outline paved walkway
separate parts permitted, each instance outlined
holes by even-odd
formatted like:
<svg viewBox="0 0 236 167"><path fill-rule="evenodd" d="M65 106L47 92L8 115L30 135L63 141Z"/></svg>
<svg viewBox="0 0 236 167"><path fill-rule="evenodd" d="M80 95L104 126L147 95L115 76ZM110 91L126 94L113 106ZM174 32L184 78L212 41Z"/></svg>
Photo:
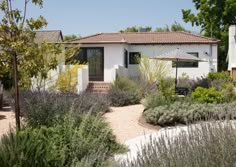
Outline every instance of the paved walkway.
<svg viewBox="0 0 236 167"><path fill-rule="evenodd" d="M138 123L138 121L144 109L143 105L139 104L141 105L135 105L123 107L111 107L112 111L112 112L107 113L104 115L107 121L109 122L112 129L117 138L117 141L121 143L125 143L128 140L135 138L139 136L143 136L145 134L150 134L158 131L155 129L142 126Z"/></svg>
<svg viewBox="0 0 236 167"><path fill-rule="evenodd" d="M1 139L2 135L7 133L10 129L10 128L14 128L15 126L15 116L13 112L11 111L0 111L0 137Z"/></svg>

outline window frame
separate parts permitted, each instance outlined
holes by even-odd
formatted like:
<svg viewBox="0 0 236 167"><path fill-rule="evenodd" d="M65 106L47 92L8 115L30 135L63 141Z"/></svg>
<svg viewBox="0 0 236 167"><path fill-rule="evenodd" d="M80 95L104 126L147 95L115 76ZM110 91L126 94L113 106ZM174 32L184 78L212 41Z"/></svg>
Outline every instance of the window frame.
<svg viewBox="0 0 236 167"><path fill-rule="evenodd" d="M198 68L199 66L199 62L178 62L178 67L179 68ZM199 58L199 52L187 52L185 53L190 54L198 58ZM176 64L177 62L173 61L172 62L172 68L176 68ZM196 55L198 56L195 56ZM184 64L186 65L183 65ZM190 65L191 64L193 65Z"/></svg>

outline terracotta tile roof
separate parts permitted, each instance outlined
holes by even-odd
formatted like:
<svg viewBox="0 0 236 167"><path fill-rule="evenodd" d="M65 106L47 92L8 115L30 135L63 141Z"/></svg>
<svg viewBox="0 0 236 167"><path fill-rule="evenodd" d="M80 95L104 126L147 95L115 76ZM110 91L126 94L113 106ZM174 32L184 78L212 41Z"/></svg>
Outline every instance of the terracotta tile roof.
<svg viewBox="0 0 236 167"><path fill-rule="evenodd" d="M101 33L81 38L68 41L66 42L69 43L77 43L81 44L98 43L119 43L138 44L202 44L217 43L220 41L215 39L209 38L202 36L193 34L186 32L138 32L136 33Z"/></svg>
<svg viewBox="0 0 236 167"><path fill-rule="evenodd" d="M35 42L38 43L46 42L50 43L54 43L61 42L62 38L63 40L62 33L60 30L52 30L50 31L36 31Z"/></svg>

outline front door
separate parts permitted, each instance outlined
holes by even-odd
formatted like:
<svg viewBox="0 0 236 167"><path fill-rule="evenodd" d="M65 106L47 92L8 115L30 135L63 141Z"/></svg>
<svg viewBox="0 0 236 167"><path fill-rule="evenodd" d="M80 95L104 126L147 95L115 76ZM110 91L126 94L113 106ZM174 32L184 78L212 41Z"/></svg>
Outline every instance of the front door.
<svg viewBox="0 0 236 167"><path fill-rule="evenodd" d="M87 57L89 69L89 81L104 81L104 48L87 48Z"/></svg>

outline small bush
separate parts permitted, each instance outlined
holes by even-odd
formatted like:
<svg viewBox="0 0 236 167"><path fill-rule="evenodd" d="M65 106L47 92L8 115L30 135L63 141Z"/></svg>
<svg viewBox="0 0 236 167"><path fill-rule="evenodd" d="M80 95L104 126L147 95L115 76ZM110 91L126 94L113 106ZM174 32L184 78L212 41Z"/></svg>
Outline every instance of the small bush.
<svg viewBox="0 0 236 167"><path fill-rule="evenodd" d="M90 114L82 115L79 124L72 114L68 114L60 120L51 128L42 127L35 129L25 129L16 134L12 132L8 135L4 136L0 143L0 162L1 166L7 167L18 166L16 167L39 166L68 166L83 165L103 167L107 160L116 152L125 151L124 147L116 143L114 135L106 122L99 116L95 116Z"/></svg>
<svg viewBox="0 0 236 167"><path fill-rule="evenodd" d="M107 96L111 103L111 105L116 107L123 106L138 104L139 104L142 97L140 93L136 91L132 92L130 91L126 91L116 88L117 87L112 87L109 91Z"/></svg>
<svg viewBox="0 0 236 167"><path fill-rule="evenodd" d="M232 81L232 79L228 73L226 72L211 72L208 74L208 78L213 81L215 80L219 80Z"/></svg>
<svg viewBox="0 0 236 167"><path fill-rule="evenodd" d="M137 157L120 165L122 167L185 167L194 167L198 166L205 167L215 167L220 166L231 167L235 166L236 160L236 139L235 122L229 122L215 122L203 123L187 127L187 130L180 131L176 130L175 136L173 133L165 132L158 138L151 138L147 144L143 145L141 150L137 152Z"/></svg>
<svg viewBox="0 0 236 167"><path fill-rule="evenodd" d="M222 97L221 92L217 91L214 87L208 88L210 89L199 87L192 93L192 95L193 99L201 103L215 103L213 102L219 103L223 101L223 95Z"/></svg>
<svg viewBox="0 0 236 167"><path fill-rule="evenodd" d="M136 82L125 77L117 77L113 85L109 91L107 96L112 106L116 106L116 107L120 106L124 106L136 104L140 103L142 96L141 92L139 92L139 88Z"/></svg>
<svg viewBox="0 0 236 167"><path fill-rule="evenodd" d="M223 95L224 102L230 102L236 99L236 96L234 90L234 85L231 83L226 83L228 84L224 84L221 91L222 97Z"/></svg>
<svg viewBox="0 0 236 167"><path fill-rule="evenodd" d="M63 164L61 160L62 158L60 154L61 153L54 149L53 145L50 145L48 141L45 137L48 137L49 134L47 129L43 128L40 129L30 130L29 129L18 132L20 133L11 132L7 135L3 136L0 143L0 162L1 166L7 167L11 167L15 166L19 167L38 166L62 166Z"/></svg>
<svg viewBox="0 0 236 167"><path fill-rule="evenodd" d="M167 105L161 106L154 108L150 108L145 111L144 112L144 116L146 121L151 124L164 126L169 125L182 124L191 123L203 120L214 119L216 120L221 119L235 119L236 117L236 104L235 102L231 103L213 104L202 103L187 103L176 102L171 105Z"/></svg>
<svg viewBox="0 0 236 167"><path fill-rule="evenodd" d="M74 94L68 94L48 92L21 92L21 108L23 113L25 117L26 123L32 127L38 127L43 125L46 126L52 126L56 120L61 118L64 114L70 111L81 113L91 112L94 113L101 113L109 111L109 104L104 96L95 95L87 93L79 96Z"/></svg>
<svg viewBox="0 0 236 167"><path fill-rule="evenodd" d="M174 80L171 78L165 78L167 79L162 79L158 84L157 91L156 91L152 93L147 96L146 96L145 100L145 104L144 104L146 108L152 108L163 105L170 104L176 100L176 98L174 88Z"/></svg>
<svg viewBox="0 0 236 167"><path fill-rule="evenodd" d="M135 81L132 80L126 77L117 77L116 81L115 79L113 86L117 88L124 91L128 91L132 92L138 90L139 88Z"/></svg>

